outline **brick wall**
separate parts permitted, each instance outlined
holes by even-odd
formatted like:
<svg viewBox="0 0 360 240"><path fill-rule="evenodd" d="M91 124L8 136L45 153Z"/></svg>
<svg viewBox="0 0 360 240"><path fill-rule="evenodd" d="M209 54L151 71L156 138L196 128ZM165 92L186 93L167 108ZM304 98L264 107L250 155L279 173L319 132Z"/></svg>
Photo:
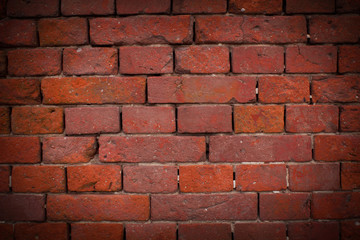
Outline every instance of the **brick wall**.
<svg viewBox="0 0 360 240"><path fill-rule="evenodd" d="M135 0L0 0L0 13L0 239L87 239L237 240L242 239L290 240L311 239L341 240L360 239L360 44L360 0Z"/></svg>

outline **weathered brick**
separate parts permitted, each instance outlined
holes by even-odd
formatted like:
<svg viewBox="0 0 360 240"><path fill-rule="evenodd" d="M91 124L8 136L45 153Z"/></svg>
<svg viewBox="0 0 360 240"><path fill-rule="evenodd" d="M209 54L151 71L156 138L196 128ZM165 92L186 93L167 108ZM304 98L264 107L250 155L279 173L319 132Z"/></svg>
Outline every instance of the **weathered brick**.
<svg viewBox="0 0 360 240"><path fill-rule="evenodd" d="M134 17L120 18L95 18L90 20L90 38L92 43L96 45L117 45L148 44L171 44L192 43L192 21L190 16L132 16Z"/></svg>
<svg viewBox="0 0 360 240"><path fill-rule="evenodd" d="M149 239L170 240L176 240L176 233L177 227L175 223L162 223L140 224L128 223L130 224L126 224L126 239L128 240Z"/></svg>
<svg viewBox="0 0 360 240"><path fill-rule="evenodd" d="M40 152L41 151L40 140L38 137L0 137L0 156L1 154L0 163L37 163L41 161L41 157Z"/></svg>
<svg viewBox="0 0 360 240"><path fill-rule="evenodd" d="M244 164L236 166L236 189L240 191L268 191L283 190L287 188L286 177L287 173L286 170L286 166L283 164L267 164L255 165Z"/></svg>
<svg viewBox="0 0 360 240"><path fill-rule="evenodd" d="M64 128L63 115L63 108L49 107L15 107L12 109L11 122L12 132L15 134L41 134L58 133L62 133Z"/></svg>
<svg viewBox="0 0 360 240"><path fill-rule="evenodd" d="M9 134L10 132L10 108L6 107L0 107L0 134Z"/></svg>
<svg viewBox="0 0 360 240"><path fill-rule="evenodd" d="M306 191L339 190L340 186L340 179L339 175L340 171L340 167L339 164L307 164L303 165L289 165L289 189L292 191Z"/></svg>
<svg viewBox="0 0 360 240"><path fill-rule="evenodd" d="M13 228L13 224L5 223L0 223L0 232L2 235L2 240L13 240L14 238Z"/></svg>
<svg viewBox="0 0 360 240"><path fill-rule="evenodd" d="M187 166L179 166L179 184L181 192L225 192L232 191L233 187L233 167L229 165L191 165Z"/></svg>
<svg viewBox="0 0 360 240"><path fill-rule="evenodd" d="M310 161L312 156L311 151L311 140L309 136L292 135L284 136L245 136L238 135L234 136L210 136L210 162L273 162L296 161Z"/></svg>
<svg viewBox="0 0 360 240"><path fill-rule="evenodd" d="M196 240L200 239L205 240L231 240L231 225L227 223L185 223L183 224L179 224L178 229L178 239L181 240Z"/></svg>
<svg viewBox="0 0 360 240"><path fill-rule="evenodd" d="M7 72L7 57L5 51L0 51L0 76L5 76Z"/></svg>
<svg viewBox="0 0 360 240"><path fill-rule="evenodd" d="M5 221L45 221L45 212L44 208L45 202L45 196L41 195L26 195L13 194L9 195L0 195L0 220Z"/></svg>
<svg viewBox="0 0 360 240"><path fill-rule="evenodd" d="M241 46L232 48L232 71L235 73L280 73L284 71L284 51L283 47L277 46Z"/></svg>
<svg viewBox="0 0 360 240"><path fill-rule="evenodd" d="M180 106L177 110L178 132L183 133L189 133L212 132L232 132L232 107L223 105L194 105L190 106Z"/></svg>
<svg viewBox="0 0 360 240"><path fill-rule="evenodd" d="M342 240L355 240L360 238L360 225L358 220L348 220L346 221L342 221L341 224L341 232Z"/></svg>
<svg viewBox="0 0 360 240"><path fill-rule="evenodd" d="M235 105L234 110L234 128L235 133L248 132L248 133L263 132L282 132L284 129L284 107L276 105L261 106L247 105Z"/></svg>
<svg viewBox="0 0 360 240"><path fill-rule="evenodd" d="M259 101L262 103L301 103L310 101L310 85L309 78L305 76L265 76L263 77L259 77Z"/></svg>
<svg viewBox="0 0 360 240"><path fill-rule="evenodd" d="M286 108L286 131L289 132L337 132L338 128L339 109L337 106L329 105L287 105Z"/></svg>
<svg viewBox="0 0 360 240"><path fill-rule="evenodd" d="M94 77L72 78L46 78L42 79L41 86L43 97L43 104L95 104L118 103L145 103L145 85L146 79L141 77Z"/></svg>
<svg viewBox="0 0 360 240"><path fill-rule="evenodd" d="M61 49L40 48L35 49L20 49L12 50L8 52L8 74L15 76L25 76L48 75L56 75L60 74L61 70Z"/></svg>
<svg viewBox="0 0 360 240"><path fill-rule="evenodd" d="M100 191L110 192L111 191L117 191L121 190L122 186L121 177L121 166L115 165L87 165L85 166L73 166L67 167L67 183L69 191L83 192Z"/></svg>
<svg viewBox="0 0 360 240"><path fill-rule="evenodd" d="M127 133L170 133L175 132L175 111L173 107L169 106L123 106L122 109L122 123L123 131Z"/></svg>
<svg viewBox="0 0 360 240"><path fill-rule="evenodd" d="M66 163L70 164L75 163L85 163L90 161L94 156L96 152L97 146L95 137L45 137L42 142L43 150L43 157L42 162L50 164L59 164Z"/></svg>
<svg viewBox="0 0 360 240"><path fill-rule="evenodd" d="M99 153L100 161L105 162L197 162L205 160L206 154L205 137L187 136L134 136L130 137L116 136L112 137L100 136L99 141L100 146Z"/></svg>
<svg viewBox="0 0 360 240"><path fill-rule="evenodd" d="M26 104L28 105L41 103L40 92L40 81L37 79L0 79L0 104Z"/></svg>
<svg viewBox="0 0 360 240"><path fill-rule="evenodd" d="M71 226L71 239L76 240L81 240L85 239L90 240L96 240L100 239L104 240L108 240L123 239L124 231L123 224L119 223L72 223Z"/></svg>
<svg viewBox="0 0 360 240"><path fill-rule="evenodd" d="M318 1L304 0L300 1L294 0L286 0L286 12L289 13L330 13L335 12L335 0L324 0Z"/></svg>
<svg viewBox="0 0 360 240"><path fill-rule="evenodd" d="M37 46L37 40L36 25L35 21L31 20L6 19L0 20L0 45L5 46Z"/></svg>
<svg viewBox="0 0 360 240"><path fill-rule="evenodd" d="M360 161L360 147L359 149L360 141L360 135L317 135L314 139L314 159L318 161L339 161L343 160L348 161Z"/></svg>
<svg viewBox="0 0 360 240"><path fill-rule="evenodd" d="M50 220L60 221L58 220L75 221L121 221L148 220L150 205L149 196L141 195L91 195L87 194L83 195L70 195L58 194L56 195L48 195L47 200L47 218Z"/></svg>
<svg viewBox="0 0 360 240"><path fill-rule="evenodd" d="M229 3L229 12L234 13L256 14L278 14L282 12L282 1L284 0L270 0L272 1L264 0L259 0L255 1L251 0L230 0Z"/></svg>
<svg viewBox="0 0 360 240"><path fill-rule="evenodd" d="M167 46L161 47L154 47L132 46L127 46L125 47L120 47L119 52L120 69L120 73L125 74L149 74L172 73L173 71L173 52L172 48Z"/></svg>
<svg viewBox="0 0 360 240"><path fill-rule="evenodd" d="M261 193L259 201L260 201L260 205L259 209L260 213L260 220L297 220L306 219L310 218L310 201L311 195L307 193Z"/></svg>
<svg viewBox="0 0 360 240"><path fill-rule="evenodd" d="M169 193L176 192L178 188L177 173L177 166L152 166L125 166L123 170L124 191L128 192L145 193Z"/></svg>
<svg viewBox="0 0 360 240"><path fill-rule="evenodd" d="M51 46L74 45L79 45L88 43L88 39L87 20L83 18L49 19L40 19L38 26L40 46Z"/></svg>
<svg viewBox="0 0 360 240"><path fill-rule="evenodd" d="M341 181L342 189L344 190L348 190L359 189L360 187L360 164L358 163L342 163L341 168Z"/></svg>
<svg viewBox="0 0 360 240"><path fill-rule="evenodd" d="M169 13L170 11L171 0L155 0L151 1L143 0L136 0L132 1L124 0L117 0L116 2L116 6L117 14L134 14L155 13Z"/></svg>
<svg viewBox="0 0 360 240"><path fill-rule="evenodd" d="M65 123L66 127L65 130L66 134L92 134L96 133L119 132L120 130L120 109L117 107L79 107L75 108L65 108Z"/></svg>
<svg viewBox="0 0 360 240"><path fill-rule="evenodd" d="M63 70L65 75L88 75L95 74L104 75L117 74L118 70L118 53L117 49L111 48L96 48L84 47L82 48L68 48L64 49L63 56Z"/></svg>
<svg viewBox="0 0 360 240"><path fill-rule="evenodd" d="M352 12L356 13L360 11L360 0L336 0L336 11L341 13Z"/></svg>
<svg viewBox="0 0 360 240"><path fill-rule="evenodd" d="M360 22L360 16L356 15L344 15L334 16L336 15L329 16L323 15L325 16L312 16L309 21L309 32L311 37L310 40L313 43L337 43L341 42L354 43L359 41L360 35L360 28L358 23Z"/></svg>
<svg viewBox="0 0 360 240"><path fill-rule="evenodd" d="M225 0L173 0L172 12L177 14L190 13L222 13L226 12L227 6L227 1Z"/></svg>
<svg viewBox="0 0 360 240"><path fill-rule="evenodd" d="M358 218L360 215L360 192L334 192L332 193L313 193L312 200L311 211L312 209L312 219L337 219Z"/></svg>
<svg viewBox="0 0 360 240"><path fill-rule="evenodd" d="M102 15L113 14L115 10L114 7L114 0L90 0L92 1L84 0L62 0L61 3L61 10L62 14L66 16L73 15Z"/></svg>
<svg viewBox="0 0 360 240"><path fill-rule="evenodd" d="M67 240L68 238L68 228L66 223L16 223L15 226L15 234L14 234L16 239L44 239L63 240Z"/></svg>
<svg viewBox="0 0 360 240"><path fill-rule="evenodd" d="M339 72L341 73L354 72L360 72L360 46L348 46L344 45L346 46L340 46L339 49Z"/></svg>
<svg viewBox="0 0 360 240"><path fill-rule="evenodd" d="M175 72L180 73L225 73L229 72L230 68L229 55L229 49L224 46L183 46L175 49Z"/></svg>
<svg viewBox="0 0 360 240"><path fill-rule="evenodd" d="M65 192L65 171L63 167L53 166L14 166L12 170L12 190L15 192L31 192L35 193L48 192L55 192L53 193L61 192Z"/></svg>
<svg viewBox="0 0 360 240"><path fill-rule="evenodd" d="M322 103L331 102L360 102L360 77L358 76L313 76L312 87L311 86L312 92L312 98L314 102Z"/></svg>
<svg viewBox="0 0 360 240"><path fill-rule="evenodd" d="M8 166L0 166L0 192L9 192L9 183L10 171L10 167Z"/></svg>
<svg viewBox="0 0 360 240"><path fill-rule="evenodd" d="M286 240L286 225L283 223L237 223L235 224L234 233L234 240L251 240L255 239L260 240Z"/></svg>
<svg viewBox="0 0 360 240"><path fill-rule="evenodd" d="M245 194L221 194L201 195L197 194L185 195L152 195L151 200L151 220L173 220L175 221L198 220L254 220L257 216L257 194L253 193L249 193Z"/></svg>
<svg viewBox="0 0 360 240"><path fill-rule="evenodd" d="M7 7L7 15L13 17L35 17L54 16L58 16L59 12L59 0L33 0L29 1L17 0L8 0Z"/></svg>
<svg viewBox="0 0 360 240"><path fill-rule="evenodd" d="M254 102L256 98L255 87L256 89L256 80L254 77L232 76L219 76L215 77L211 76L182 76L176 77L170 76L172 77L151 77L147 79L148 93L148 101L152 103L224 103L237 102L241 103L250 102Z"/></svg>
<svg viewBox="0 0 360 240"><path fill-rule="evenodd" d="M320 239L339 240L339 223L335 222L317 222L313 221L315 222L292 222L288 224L288 235L290 239L298 240L311 239Z"/></svg>

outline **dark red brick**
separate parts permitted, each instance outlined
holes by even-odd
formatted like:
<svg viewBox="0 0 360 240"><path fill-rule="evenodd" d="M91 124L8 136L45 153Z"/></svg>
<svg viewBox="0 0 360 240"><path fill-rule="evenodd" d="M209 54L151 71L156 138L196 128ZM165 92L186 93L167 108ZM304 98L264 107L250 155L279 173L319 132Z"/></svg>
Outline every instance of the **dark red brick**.
<svg viewBox="0 0 360 240"><path fill-rule="evenodd" d="M41 104L40 91L40 81L37 79L0 79L0 104L25 104L29 105L34 104Z"/></svg>
<svg viewBox="0 0 360 240"><path fill-rule="evenodd" d="M176 233L177 227L175 223L160 223L140 224L128 223L130 224L126 224L126 239L129 240L147 239L168 240L176 240Z"/></svg>
<svg viewBox="0 0 360 240"><path fill-rule="evenodd" d="M282 1L284 0L258 0L254 1L252 0L230 0L229 3L229 12L234 13L255 14L278 14L282 12Z"/></svg>
<svg viewBox="0 0 360 240"><path fill-rule="evenodd" d="M12 240L14 239L13 228L13 224L4 223L0 223L0 233L2 234L1 239L4 240Z"/></svg>
<svg viewBox="0 0 360 240"><path fill-rule="evenodd" d="M3 221L45 221L45 211L44 207L45 203L45 196L41 195L16 195L12 194L10 195L2 195L0 198L0 220Z"/></svg>
<svg viewBox="0 0 360 240"><path fill-rule="evenodd" d="M304 0L300 1L294 0L286 0L286 12L289 13L330 13L335 12L335 0L324 0L318 1Z"/></svg>
<svg viewBox="0 0 360 240"><path fill-rule="evenodd" d="M151 1L145 0L136 0L132 1L124 0L117 0L116 2L116 6L117 14L133 14L154 13L169 13L170 11L171 0L155 0Z"/></svg>
<svg viewBox="0 0 360 240"><path fill-rule="evenodd" d="M9 134L10 132L10 108L6 107L0 107L0 134Z"/></svg>
<svg viewBox="0 0 360 240"><path fill-rule="evenodd" d="M340 46L339 49L339 72L341 73L354 72L360 72L360 46Z"/></svg>
<svg viewBox="0 0 360 240"><path fill-rule="evenodd" d="M1 157L0 159L0 163L37 163L41 161L41 157L40 152L41 151L40 140L38 137L0 137L0 153Z"/></svg>
<svg viewBox="0 0 360 240"><path fill-rule="evenodd" d="M342 240L356 240L360 238L360 222L357 220L349 220L347 221L342 221L341 224L341 232Z"/></svg>
<svg viewBox="0 0 360 240"><path fill-rule="evenodd" d="M175 0L173 1L172 12L175 13L179 14L188 13L222 13L226 12L227 6L227 1L225 0Z"/></svg>
<svg viewBox="0 0 360 240"><path fill-rule="evenodd" d="M50 220L60 221L58 220L75 221L121 221L148 220L149 216L149 209L150 205L149 196L141 195L70 195L59 194L55 195L48 195L47 200L47 218Z"/></svg>
<svg viewBox="0 0 360 240"><path fill-rule="evenodd" d="M31 20L4 19L0 21L0 45L5 46L37 46L37 40L36 25L35 21Z"/></svg>
<svg viewBox="0 0 360 240"><path fill-rule="evenodd" d="M17 0L8 0L7 7L7 15L13 17L35 17L54 16L58 16L59 12L59 0L33 0L29 1Z"/></svg>
<svg viewBox="0 0 360 240"><path fill-rule="evenodd" d="M131 137L115 136L111 137L105 136L100 136L99 141L100 146L99 153L100 161L105 162L197 162L205 160L206 154L205 137L189 136L129 136Z"/></svg>
<svg viewBox="0 0 360 240"><path fill-rule="evenodd" d="M360 0L336 0L336 8L337 12L343 13L350 12L358 13L360 10Z"/></svg>
<svg viewBox="0 0 360 240"><path fill-rule="evenodd" d="M84 0L62 0L61 3L61 10L62 14L66 16L73 15L102 15L113 14L115 10L114 7L114 0L90 0L92 1Z"/></svg>
<svg viewBox="0 0 360 240"><path fill-rule="evenodd" d="M339 223L335 222L292 222L288 224L288 235L290 239L299 240L314 239L314 240L318 239L319 240L323 239L334 240L339 240Z"/></svg>
<svg viewBox="0 0 360 240"><path fill-rule="evenodd" d="M311 140L309 136L292 135L284 136L245 136L238 135L234 136L210 136L210 162L273 162L296 161L310 161L312 157L311 150Z"/></svg>
<svg viewBox="0 0 360 240"><path fill-rule="evenodd" d="M231 225L227 223L185 223L183 224L179 224L178 229L178 239L181 240L196 240L200 239L205 240L231 240Z"/></svg>
<svg viewBox="0 0 360 240"><path fill-rule="evenodd" d="M348 190L359 189L360 187L360 164L358 163L342 163L341 168L341 181L342 189L344 190Z"/></svg>
<svg viewBox="0 0 360 240"><path fill-rule="evenodd" d="M184 194L180 195L152 195L151 200L151 220L172 220L176 221L199 220L203 221L204 220L255 220L257 217L257 194L251 193L244 194L240 193L241 194L221 194L201 195L197 194L185 195Z"/></svg>
<svg viewBox="0 0 360 240"><path fill-rule="evenodd" d="M5 18L6 16L6 5L7 1L5 0L0 0L0 18Z"/></svg>
<svg viewBox="0 0 360 240"><path fill-rule="evenodd" d="M7 72L7 56L5 51L0 51L0 76L5 76Z"/></svg>
<svg viewBox="0 0 360 240"><path fill-rule="evenodd" d="M0 192L9 192L9 183L10 171L10 167L8 166L0 166Z"/></svg>
<svg viewBox="0 0 360 240"><path fill-rule="evenodd" d="M120 69L120 73L125 74L150 74L173 73L173 49L167 46L157 47L130 46L129 46L124 47L120 47L119 52Z"/></svg>
<svg viewBox="0 0 360 240"><path fill-rule="evenodd" d="M235 224L234 235L234 240L254 240L252 239L261 240L286 240L286 225L283 223L237 223Z"/></svg>
<svg viewBox="0 0 360 240"><path fill-rule="evenodd" d="M68 228L66 223L16 223L15 226L15 238L18 239L40 239L40 240L44 239L63 240L67 240L68 238Z"/></svg>
<svg viewBox="0 0 360 240"><path fill-rule="evenodd" d="M124 231L123 224L119 223L72 223L71 226L71 239L76 240L81 240L85 239L90 240L97 240L101 239L104 240L108 240L123 239Z"/></svg>

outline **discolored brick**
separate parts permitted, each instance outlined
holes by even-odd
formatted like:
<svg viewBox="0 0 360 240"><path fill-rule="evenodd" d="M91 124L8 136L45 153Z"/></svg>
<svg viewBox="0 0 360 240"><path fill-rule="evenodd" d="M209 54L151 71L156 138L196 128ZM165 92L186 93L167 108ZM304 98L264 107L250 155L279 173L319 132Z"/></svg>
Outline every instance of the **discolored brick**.
<svg viewBox="0 0 360 240"><path fill-rule="evenodd" d="M179 224L178 229L178 239L181 240L195 240L199 239L206 240L231 240L231 225L226 223L182 223L184 224Z"/></svg>
<svg viewBox="0 0 360 240"><path fill-rule="evenodd" d="M169 240L176 240L176 233L177 227L175 223L152 223L148 224L146 223L142 224L128 223L130 224L126 224L126 238L129 240L148 239Z"/></svg>
<svg viewBox="0 0 360 240"><path fill-rule="evenodd" d="M16 105L23 104L29 105L41 103L40 90L40 81L37 79L27 79L0 79L0 104L12 104Z"/></svg>
<svg viewBox="0 0 360 240"><path fill-rule="evenodd" d="M12 137L0 137L0 156L1 154L0 163L37 163L41 161L41 154L40 156L41 150L40 139L37 137L16 137L10 136Z"/></svg>
<svg viewBox="0 0 360 240"><path fill-rule="evenodd" d="M173 0L172 12L177 14L188 13L222 13L226 12L227 5L227 1L225 0Z"/></svg>
<svg viewBox="0 0 360 240"><path fill-rule="evenodd" d="M84 239L91 240L97 240L99 239L106 240L123 239L124 233L124 228L123 224L119 223L72 223L71 226L71 236L73 240L80 240Z"/></svg>
<svg viewBox="0 0 360 240"><path fill-rule="evenodd" d="M68 228L66 223L16 223L15 226L15 238L18 239L44 239L63 240L67 240L68 238Z"/></svg>
<svg viewBox="0 0 360 240"><path fill-rule="evenodd" d="M360 46L343 45L345 46L339 46L339 61L338 59L339 65L339 71L340 73L353 72L360 72Z"/></svg>
<svg viewBox="0 0 360 240"><path fill-rule="evenodd" d="M37 40L36 25L35 21L31 20L6 19L2 19L4 20L0 20L0 45L5 46L37 46Z"/></svg>
<svg viewBox="0 0 360 240"><path fill-rule="evenodd" d="M264 0L257 0L255 1L251 0L230 0L229 3L229 12L234 13L255 14L278 14L282 12L282 4L283 0L270 0L272 1Z"/></svg>
<svg viewBox="0 0 360 240"><path fill-rule="evenodd" d="M9 134L10 132L10 108L6 107L0 107L0 134Z"/></svg>
<svg viewBox="0 0 360 240"><path fill-rule="evenodd" d="M10 183L9 185L10 179L10 167L8 166L0 166L0 192L9 192L10 190Z"/></svg>
<svg viewBox="0 0 360 240"><path fill-rule="evenodd" d="M29 1L17 0L8 0L7 9L7 15L13 17L35 17L54 16L58 16L59 12L58 13L59 7L59 0L33 0Z"/></svg>
<svg viewBox="0 0 360 240"><path fill-rule="evenodd" d="M269 222L265 223L261 222L262 223L237 223L235 224L234 235L234 240L251 240L255 239L260 240L285 240L286 238L286 225L283 223L275 223Z"/></svg>
<svg viewBox="0 0 360 240"><path fill-rule="evenodd" d="M116 3L117 14L133 14L154 13L168 13L170 12L171 2L170 0L155 0L148 2L150 1L144 0L136 0L132 1L124 0L117 0Z"/></svg>
<svg viewBox="0 0 360 240"><path fill-rule="evenodd" d="M3 221L45 221L45 211L44 207L45 203L45 196L39 195L9 194L11 195L5 195L1 196L0 201L0 220Z"/></svg>
<svg viewBox="0 0 360 240"><path fill-rule="evenodd" d="M62 14L66 16L77 15L102 15L113 14L115 10L114 7L114 0L90 0L92 1L84 0L61 0L61 10Z"/></svg>
<svg viewBox="0 0 360 240"><path fill-rule="evenodd" d="M341 163L341 186L343 190L348 190L359 189L360 187L360 164L358 163Z"/></svg>

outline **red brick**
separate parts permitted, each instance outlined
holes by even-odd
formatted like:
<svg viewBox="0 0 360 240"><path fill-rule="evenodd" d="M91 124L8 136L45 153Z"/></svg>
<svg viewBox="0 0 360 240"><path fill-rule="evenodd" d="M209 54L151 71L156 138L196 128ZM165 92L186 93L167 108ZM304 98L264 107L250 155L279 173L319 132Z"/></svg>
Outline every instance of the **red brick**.
<svg viewBox="0 0 360 240"><path fill-rule="evenodd" d="M40 139L37 137L0 137L0 156L1 154L0 163L37 163L41 161L40 150L41 152Z"/></svg>
<svg viewBox="0 0 360 240"><path fill-rule="evenodd" d="M183 224L179 224L178 231L178 239L181 240L196 240L200 239L205 240L231 240L231 225L226 223L191 223L185 224L187 223Z"/></svg>
<svg viewBox="0 0 360 240"><path fill-rule="evenodd" d="M31 192L36 193L47 192L51 192L55 193L60 192L65 192L65 171L63 167L53 166L14 166L12 170L12 188L13 192Z"/></svg>
<svg viewBox="0 0 360 240"><path fill-rule="evenodd" d="M360 35L360 29L359 24L360 20L360 16L356 15L342 15L336 16L312 16L309 21L309 32L311 37L310 40L313 43L338 43L343 42L354 43L359 41Z"/></svg>
<svg viewBox="0 0 360 240"><path fill-rule="evenodd" d="M67 183L69 191L83 192L100 191L110 192L111 191L120 191L122 187L121 176L121 166L115 165L89 165L85 166L73 166L67 167Z"/></svg>
<svg viewBox="0 0 360 240"><path fill-rule="evenodd" d="M123 239L124 231L123 224L119 223L72 223L71 226L71 239L76 240L81 240L85 239L90 240L97 240L101 239L104 240L108 240Z"/></svg>
<svg viewBox="0 0 360 240"><path fill-rule="evenodd" d="M349 136L351 135L317 135L314 139L315 148L314 151L314 159L318 161L360 161L360 135Z"/></svg>
<svg viewBox="0 0 360 240"><path fill-rule="evenodd" d="M154 47L132 46L127 46L125 47L120 47L119 52L120 69L120 73L125 74L149 74L172 73L173 71L173 52L172 48L167 46L161 47Z"/></svg>
<svg viewBox="0 0 360 240"><path fill-rule="evenodd" d="M176 14L191 13L225 13L227 8L227 1L225 0L173 0L172 12Z"/></svg>
<svg viewBox="0 0 360 240"><path fill-rule="evenodd" d="M117 74L118 70L118 53L117 49L111 48L96 48L84 47L82 48L68 48L64 49L63 56L63 70L65 75L88 75L95 74L104 75Z"/></svg>
<svg viewBox="0 0 360 240"><path fill-rule="evenodd" d="M311 140L309 136L292 135L282 136L245 136L238 135L234 136L210 136L210 162L273 162L296 161L310 161L312 157L311 150Z"/></svg>
<svg viewBox="0 0 360 240"><path fill-rule="evenodd" d="M290 239L299 240L314 239L314 240L318 239L339 240L339 223L335 222L292 222L288 224L288 235Z"/></svg>
<svg viewBox="0 0 360 240"><path fill-rule="evenodd" d="M146 79L141 77L92 77L74 78L68 77L70 78L46 78L42 79L41 86L43 97L43 104L95 104L118 103L145 103L145 89Z"/></svg>
<svg viewBox="0 0 360 240"><path fill-rule="evenodd" d="M0 104L26 104L28 105L33 104L41 104L40 89L40 81L37 79L0 79Z"/></svg>
<svg viewBox="0 0 360 240"><path fill-rule="evenodd" d="M10 171L10 167L8 166L0 166L0 192L9 192L9 183Z"/></svg>
<svg viewBox="0 0 360 240"><path fill-rule="evenodd" d="M193 133L210 132L208 133L217 132L232 132L232 107L223 105L194 105L190 106L182 106L178 107L177 111L178 115L177 117L178 125L178 132L183 133Z"/></svg>
<svg viewBox="0 0 360 240"><path fill-rule="evenodd" d="M148 93L148 101L152 103L224 103L237 102L241 103L250 102L254 102L256 98L256 94L255 90L256 86L256 80L254 77L232 76L219 76L215 77L211 76L181 76L177 77L171 76L169 77L151 77L147 79Z"/></svg>
<svg viewBox="0 0 360 240"><path fill-rule="evenodd" d="M283 223L236 223L235 226L234 236L234 240L251 240L255 239L260 240L286 240L286 225Z"/></svg>
<svg viewBox="0 0 360 240"><path fill-rule="evenodd" d="M312 87L311 86L312 92L312 98L314 102L324 103L325 102L360 102L360 76L319 76L317 77L313 76Z"/></svg>
<svg viewBox="0 0 360 240"><path fill-rule="evenodd" d="M61 3L61 10L62 14L66 16L73 15L102 15L113 14L115 9L114 8L114 0L90 0L92 1L84 0L62 0Z"/></svg>
<svg viewBox="0 0 360 240"><path fill-rule="evenodd" d="M342 163L341 168L341 181L342 189L344 190L348 190L359 189L360 187L360 164L358 163Z"/></svg>
<svg viewBox="0 0 360 240"><path fill-rule="evenodd" d="M337 12L343 13L348 12L352 12L356 13L360 11L360 0L336 0L336 8Z"/></svg>
<svg viewBox="0 0 360 240"><path fill-rule="evenodd" d="M339 71L340 73L353 72L360 72L360 46L340 46L339 49Z"/></svg>
<svg viewBox="0 0 360 240"><path fill-rule="evenodd" d="M282 12L282 1L284 0L259 0L255 1L251 0L230 0L229 3L229 12L234 13L257 14L255 13L262 14L278 14Z"/></svg>
<svg viewBox="0 0 360 240"><path fill-rule="evenodd" d="M15 226L15 238L18 239L40 239L40 240L44 239L63 240L67 240L68 238L68 228L66 223L16 223Z"/></svg>
<svg viewBox="0 0 360 240"><path fill-rule="evenodd" d="M175 63L176 61L175 71L178 73L225 73L229 72L230 68L229 55L229 49L224 46L183 46L175 49Z"/></svg>
<svg viewBox="0 0 360 240"><path fill-rule="evenodd" d="M331 193L313 193L311 210L312 208L312 219L335 219L358 218L360 215L360 192L335 192Z"/></svg>
<svg viewBox="0 0 360 240"><path fill-rule="evenodd" d="M45 137L42 142L43 150L43 163L56 164L61 164L66 163L70 164L75 163L85 163L90 161L94 156L96 152L97 146L95 137Z"/></svg>
<svg viewBox="0 0 360 240"><path fill-rule="evenodd" d="M7 7L7 12L8 16L15 17L35 17L54 16L58 16L59 12L58 13L59 7L59 0L34 0L30 1L16 0L8 0Z"/></svg>
<svg viewBox="0 0 360 240"><path fill-rule="evenodd" d="M40 48L35 49L20 49L12 50L8 52L8 74L15 76L25 76L48 75L56 75L60 74L61 70L61 49Z"/></svg>
<svg viewBox="0 0 360 240"><path fill-rule="evenodd" d="M232 51L232 71L235 73L280 73L284 71L284 51L283 47L277 46L241 46L237 47L234 47ZM256 64L253 63L256 62Z"/></svg>
<svg viewBox="0 0 360 240"><path fill-rule="evenodd" d="M357 220L349 220L347 221L342 221L341 224L341 232L342 240L356 240L360 238L360 222Z"/></svg>
<svg viewBox="0 0 360 240"><path fill-rule="evenodd" d="M233 187L233 167L229 165L193 165L189 166L179 166L179 183L181 192L225 192L232 191Z"/></svg>
<svg viewBox="0 0 360 240"><path fill-rule="evenodd" d="M4 240L12 240L14 239L13 232L13 224L1 223L0 224L0 233L2 234L1 239Z"/></svg>
<svg viewBox="0 0 360 240"><path fill-rule="evenodd" d="M171 44L192 43L192 27L193 25L190 16L132 16L134 17L118 18L96 18L90 20L90 38L92 43L98 45L121 45L144 44Z"/></svg>
<svg viewBox="0 0 360 240"><path fill-rule="evenodd" d="M288 105L286 108L286 131L289 132L336 132L338 129L339 108L337 106L329 105Z"/></svg>
<svg viewBox="0 0 360 240"><path fill-rule="evenodd" d="M9 134L10 132L10 108L6 107L0 107L0 134ZM1 93L0 95L1 97Z"/></svg>
<svg viewBox="0 0 360 240"><path fill-rule="evenodd" d="M235 133L248 132L248 133L263 132L283 132L284 128L284 107L276 105L261 106L247 105L235 105L234 110L234 123Z"/></svg>
<svg viewBox="0 0 360 240"><path fill-rule="evenodd" d="M47 218L50 220L60 221L58 220L71 221L124 221L145 220L149 220L149 209L150 205L149 196L141 195L62 195L48 195L47 200Z"/></svg>
<svg viewBox="0 0 360 240"><path fill-rule="evenodd" d="M289 13L330 13L335 12L335 0L324 0L318 1L304 0L300 1L294 0L286 0L286 12Z"/></svg>
<svg viewBox="0 0 360 240"><path fill-rule="evenodd" d="M287 172L286 171L286 166L283 164L271 164L252 165L244 164L236 166L236 189L240 191L266 191L285 190L287 186L286 179Z"/></svg>
<svg viewBox="0 0 360 240"><path fill-rule="evenodd" d="M40 46L52 46L71 45L75 45L84 44L88 43L88 39L87 20L84 18L68 18L64 19L40 19L38 26L39 36L40 42Z"/></svg>
<svg viewBox="0 0 360 240"><path fill-rule="evenodd" d="M128 137L120 136L115 136L111 137L105 136L100 136L99 141L100 146L99 151L99 157L101 162L195 162L204 161L206 157L205 137L187 136L132 136Z"/></svg>
<svg viewBox="0 0 360 240"><path fill-rule="evenodd" d="M96 133L119 132L120 130L120 111L118 107L79 107L75 108L65 108L65 122L66 128L65 130L66 134L92 134Z"/></svg>
<svg viewBox="0 0 360 240"><path fill-rule="evenodd" d="M117 0L116 2L116 6L117 14L133 14L154 13L169 13L170 11L171 0L155 0L151 1L143 0L136 0L132 1L124 0Z"/></svg>
<svg viewBox="0 0 360 240"><path fill-rule="evenodd" d="M297 103L310 102L310 85L309 78L305 76L265 76L263 77L259 77L259 101L262 103Z"/></svg>
<svg viewBox="0 0 360 240"><path fill-rule="evenodd" d="M6 0L0 0L0 18L5 18L6 16Z"/></svg>
<svg viewBox="0 0 360 240"><path fill-rule="evenodd" d="M36 25L35 21L31 20L4 19L0 21L0 45L7 46L37 46L37 40Z"/></svg>
<svg viewBox="0 0 360 240"><path fill-rule="evenodd" d="M312 191L339 190L340 186L340 179L339 175L340 171L340 167L339 164L307 164L303 165L289 165L289 189L292 191Z"/></svg>
<svg viewBox="0 0 360 240"><path fill-rule="evenodd" d="M11 122L12 132L15 134L39 134L62 133L64 126L63 117L63 108L49 107L15 107L12 109Z"/></svg>
<svg viewBox="0 0 360 240"><path fill-rule="evenodd" d="M151 200L151 220L165 220L184 221L191 220L195 221L200 220L200 221L219 220L253 220L257 218L257 194L253 193L249 193L245 194L242 193L238 194L220 194L202 195L198 194L184 195L185 194L177 195L152 195Z"/></svg>
<svg viewBox="0 0 360 240"><path fill-rule="evenodd" d="M0 76L5 76L7 71L7 59L5 51L0 51Z"/></svg>
<svg viewBox="0 0 360 240"><path fill-rule="evenodd" d="M130 224L126 224L126 239L129 240L147 239L168 240L176 240L176 233L177 227L175 223L158 223L144 224L140 224L128 223Z"/></svg>
<svg viewBox="0 0 360 240"><path fill-rule="evenodd" d="M260 205L259 209L260 213L260 220L297 220L306 219L310 218L310 201L311 195L307 193L261 193L259 201L260 201Z"/></svg>
<svg viewBox="0 0 360 240"><path fill-rule="evenodd" d="M2 195L0 198L0 221L45 221L45 212L44 208L45 202L45 196L41 195L21 195L17 194L17 195L12 194L10 195Z"/></svg>

